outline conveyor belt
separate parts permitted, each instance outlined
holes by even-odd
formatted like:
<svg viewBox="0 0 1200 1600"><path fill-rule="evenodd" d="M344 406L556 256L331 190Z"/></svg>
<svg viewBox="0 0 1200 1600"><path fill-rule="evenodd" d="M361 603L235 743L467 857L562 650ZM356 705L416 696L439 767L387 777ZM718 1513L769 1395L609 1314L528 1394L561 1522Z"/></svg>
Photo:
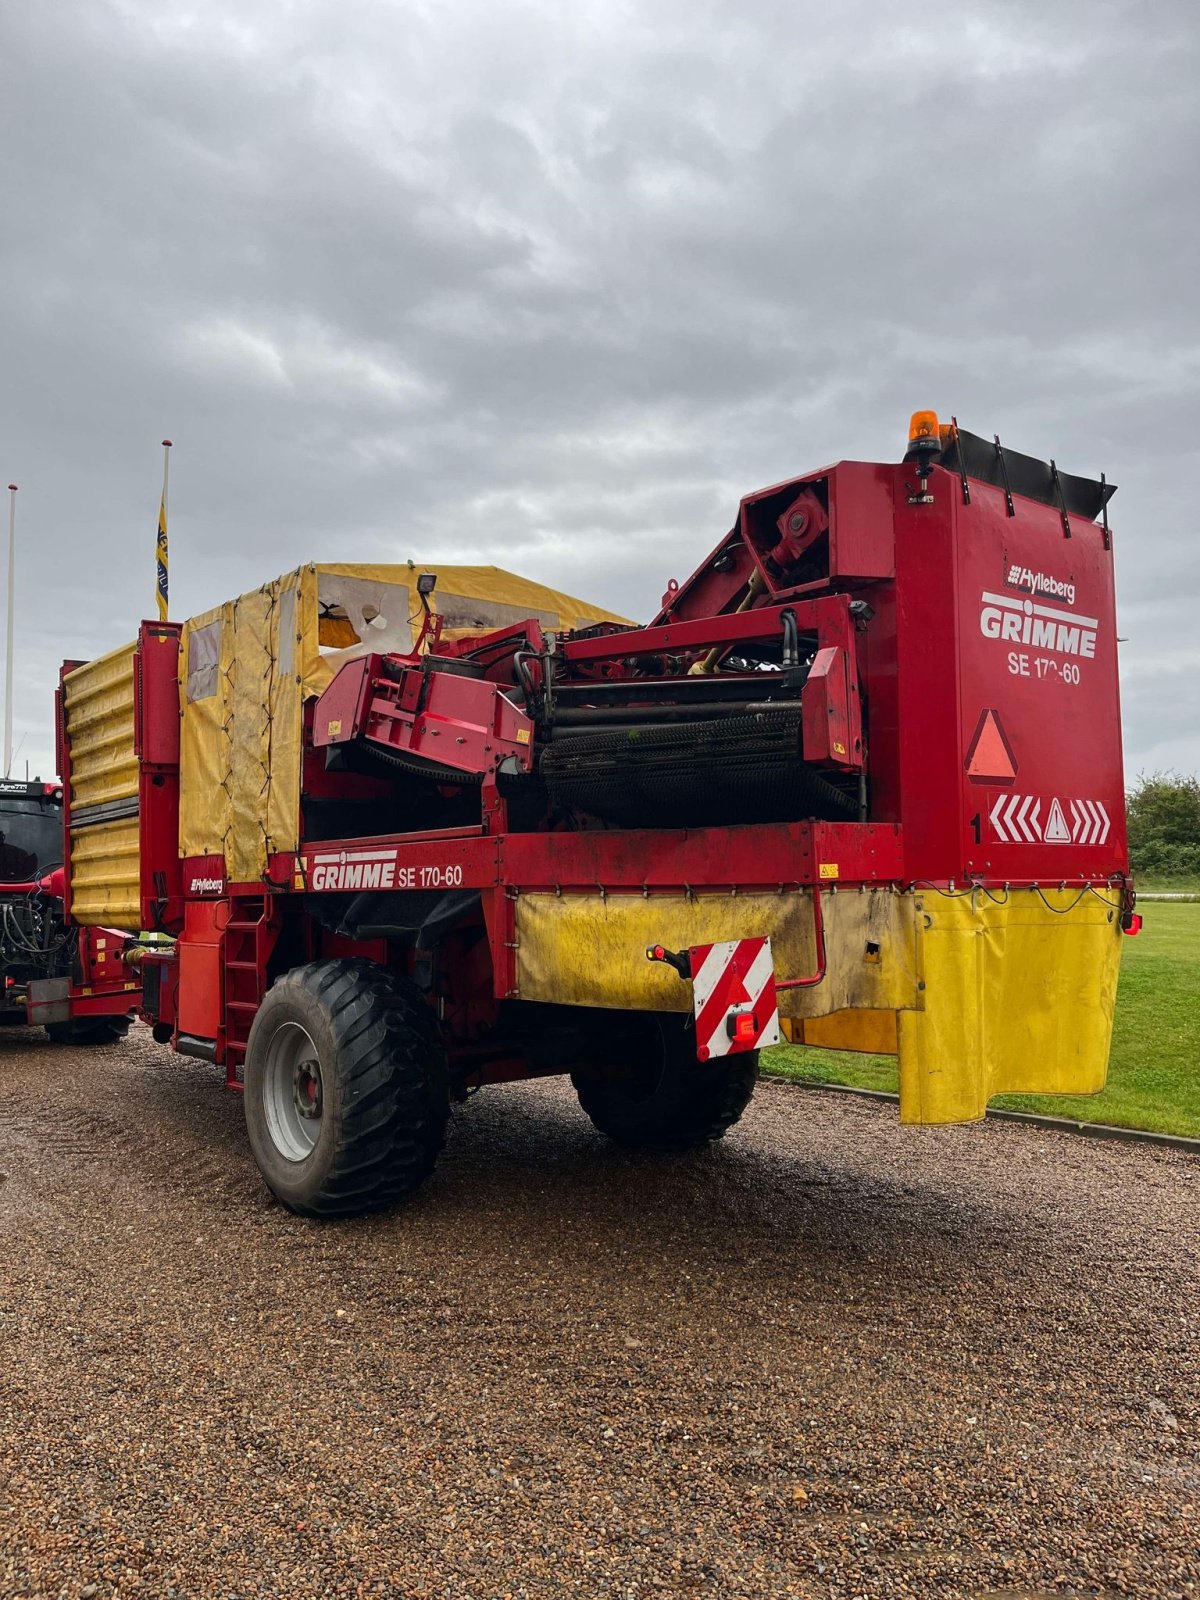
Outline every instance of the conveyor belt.
<svg viewBox="0 0 1200 1600"><path fill-rule="evenodd" d="M806 819L844 820L856 814L856 802L801 760L801 715L799 705L790 705L714 720L613 730L604 728L556 738L542 753L538 772L559 804L625 826L698 826Z"/></svg>

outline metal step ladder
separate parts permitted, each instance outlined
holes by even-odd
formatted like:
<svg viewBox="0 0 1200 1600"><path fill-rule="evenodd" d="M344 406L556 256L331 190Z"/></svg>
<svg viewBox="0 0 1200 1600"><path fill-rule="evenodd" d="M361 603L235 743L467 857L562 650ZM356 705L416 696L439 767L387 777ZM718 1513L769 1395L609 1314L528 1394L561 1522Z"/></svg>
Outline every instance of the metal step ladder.
<svg viewBox="0 0 1200 1600"><path fill-rule="evenodd" d="M267 986L266 966L278 930L267 896L235 896L231 902L231 914L225 930L224 953L224 1012L226 1083L229 1088L240 1091L244 1086L244 1065L249 1032Z"/></svg>

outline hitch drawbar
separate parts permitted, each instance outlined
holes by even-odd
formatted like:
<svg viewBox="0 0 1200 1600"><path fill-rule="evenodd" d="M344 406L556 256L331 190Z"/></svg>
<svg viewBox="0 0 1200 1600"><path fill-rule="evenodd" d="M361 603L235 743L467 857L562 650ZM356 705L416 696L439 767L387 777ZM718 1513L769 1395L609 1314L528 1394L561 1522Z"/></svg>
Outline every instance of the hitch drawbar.
<svg viewBox="0 0 1200 1600"><path fill-rule="evenodd" d="M762 1049L780 1042L780 1027L770 937L757 937L696 946L676 953L659 944L646 948L647 959L671 966L682 979L692 981L698 1057L701 1062L717 1057Z"/></svg>

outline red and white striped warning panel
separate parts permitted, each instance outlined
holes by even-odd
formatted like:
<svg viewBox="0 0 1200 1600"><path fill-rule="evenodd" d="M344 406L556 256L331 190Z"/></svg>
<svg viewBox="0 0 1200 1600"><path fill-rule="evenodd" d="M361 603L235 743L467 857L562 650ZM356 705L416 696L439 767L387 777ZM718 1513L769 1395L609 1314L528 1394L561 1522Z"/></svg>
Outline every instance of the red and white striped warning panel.
<svg viewBox="0 0 1200 1600"><path fill-rule="evenodd" d="M696 1022L697 1055L700 1060L763 1048L780 1043L780 1030L770 938L762 936L693 947L690 952Z"/></svg>
<svg viewBox="0 0 1200 1600"><path fill-rule="evenodd" d="M1102 802L1090 798L1061 800L1056 796L1042 797L1033 795L1005 794L998 798L988 814L997 839L1003 842L1093 845L1106 843L1111 827L1111 818Z"/></svg>

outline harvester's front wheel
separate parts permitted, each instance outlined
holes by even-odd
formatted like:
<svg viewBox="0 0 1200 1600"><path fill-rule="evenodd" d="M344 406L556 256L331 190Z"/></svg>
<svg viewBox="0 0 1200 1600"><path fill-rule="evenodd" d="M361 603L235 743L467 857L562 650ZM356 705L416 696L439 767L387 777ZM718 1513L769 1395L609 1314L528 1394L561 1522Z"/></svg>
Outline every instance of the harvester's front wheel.
<svg viewBox="0 0 1200 1600"><path fill-rule="evenodd" d="M247 1047L244 1094L248 1135L258 1166L272 1192L292 1211L314 1217L348 1216L382 1209L414 1191L431 1172L443 1142L449 1102L445 1055L436 1018L416 987L374 963L362 960L329 960L295 968L276 980L255 1016Z"/></svg>
<svg viewBox="0 0 1200 1600"><path fill-rule="evenodd" d="M105 1045L114 1043L125 1038L132 1021L128 1016L100 1016L78 1018L69 1021L45 1024L45 1030L52 1043L77 1047Z"/></svg>
<svg viewBox="0 0 1200 1600"><path fill-rule="evenodd" d="M690 1019L668 1014L646 1014L639 1021L637 1044L607 1070L573 1071L571 1075L581 1106L598 1130L619 1145L657 1149L684 1148L715 1141L739 1120L751 1098L758 1075L758 1052L747 1052L700 1062L695 1055L695 1033Z"/></svg>

